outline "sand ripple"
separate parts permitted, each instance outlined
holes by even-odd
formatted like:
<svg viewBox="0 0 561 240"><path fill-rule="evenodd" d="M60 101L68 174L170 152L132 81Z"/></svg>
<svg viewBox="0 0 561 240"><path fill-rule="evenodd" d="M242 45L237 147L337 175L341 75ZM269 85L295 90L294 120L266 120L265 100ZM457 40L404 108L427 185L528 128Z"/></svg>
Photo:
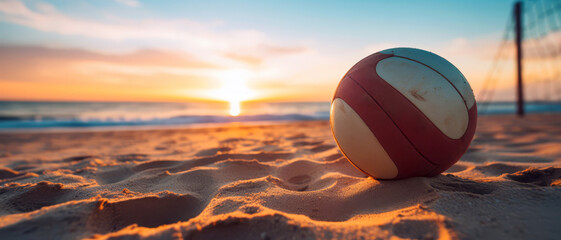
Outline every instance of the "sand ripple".
<svg viewBox="0 0 561 240"><path fill-rule="evenodd" d="M561 118L555 114L521 120L504 116L481 118L475 140L460 162L441 175L431 178L413 178L394 181L378 181L368 177L350 165L336 147L327 122L306 122L269 126L226 126L218 128L74 133L20 134L0 134L0 239L71 239L82 238L111 239L177 238L194 239L363 239L398 237L408 239L552 238L561 234L561 230L555 226L561 215L561 124Z"/></svg>

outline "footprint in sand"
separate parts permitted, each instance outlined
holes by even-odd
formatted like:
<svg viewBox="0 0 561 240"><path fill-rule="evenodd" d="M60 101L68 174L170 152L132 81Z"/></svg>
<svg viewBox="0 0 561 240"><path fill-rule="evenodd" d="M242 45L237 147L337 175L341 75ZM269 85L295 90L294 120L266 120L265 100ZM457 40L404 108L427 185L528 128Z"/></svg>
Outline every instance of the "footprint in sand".
<svg viewBox="0 0 561 240"><path fill-rule="evenodd" d="M292 177L288 180L289 183L294 184L300 185L309 183L311 181L311 177L309 175L303 174L305 175L299 175Z"/></svg>
<svg viewBox="0 0 561 240"><path fill-rule="evenodd" d="M277 168L274 174L269 178L270 182L278 186L278 187L293 191L313 191L323 189L329 186L334 182L330 179L320 179L324 172L320 163L306 160L298 160Z"/></svg>
<svg viewBox="0 0 561 240"><path fill-rule="evenodd" d="M3 194L3 198L8 200L5 204L11 207L4 206L8 209L15 209L20 212L28 212L36 210L46 206L54 205L63 202L63 196L73 191L70 189L66 189L63 184L44 181L36 184L28 185L21 185L9 186L6 188L2 189Z"/></svg>
<svg viewBox="0 0 561 240"><path fill-rule="evenodd" d="M161 225L173 223L180 221L186 221L198 215L204 208L200 199L189 194L180 195L169 192L163 192L155 196L149 196L140 198L130 199L113 202L103 202L94 214L95 222L95 227L101 232L109 232L121 229L129 225L134 224L144 227L157 227Z"/></svg>

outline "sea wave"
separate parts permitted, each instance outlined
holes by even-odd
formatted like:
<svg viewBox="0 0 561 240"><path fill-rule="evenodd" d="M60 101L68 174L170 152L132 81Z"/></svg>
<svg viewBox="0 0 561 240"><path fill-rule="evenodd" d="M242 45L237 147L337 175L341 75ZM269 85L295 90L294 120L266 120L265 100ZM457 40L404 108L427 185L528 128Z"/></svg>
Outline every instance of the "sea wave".
<svg viewBox="0 0 561 240"><path fill-rule="evenodd" d="M145 126L149 128L163 126L206 124L216 124L236 122L269 122L292 121L329 120L330 102L250 103L243 106L244 113L240 116L226 116L227 110L225 105L205 103L153 103L101 102L4 102L0 101L0 131L7 131L23 129L75 128L89 128L120 127L124 128ZM492 102L490 103L478 103L478 115L515 114L517 105L513 102ZM527 102L525 106L526 112L530 114L537 113L561 112L561 101L553 102Z"/></svg>
<svg viewBox="0 0 561 240"><path fill-rule="evenodd" d="M329 119L329 112L318 112L312 115L298 114L284 114L280 115L268 114L240 116L193 115L186 115L167 118L143 119L87 119L69 116L60 117L31 115L29 116L0 116L0 129L29 128L44 128L63 127L67 128L90 127L134 126L147 126L152 125L156 126L175 125L183 125L203 123L219 123L242 122L277 121L301 121L324 120Z"/></svg>

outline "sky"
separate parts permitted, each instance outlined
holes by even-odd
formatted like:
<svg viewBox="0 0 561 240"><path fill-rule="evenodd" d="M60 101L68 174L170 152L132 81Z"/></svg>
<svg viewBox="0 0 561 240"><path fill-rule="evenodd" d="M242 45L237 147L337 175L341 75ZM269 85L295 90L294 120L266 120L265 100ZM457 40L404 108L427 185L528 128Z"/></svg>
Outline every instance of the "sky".
<svg viewBox="0 0 561 240"><path fill-rule="evenodd" d="M361 59L375 52L394 47L414 47L431 51L449 60L462 71L470 83L477 97L482 88L485 77L490 68L511 12L512 0L484 0L462 1L436 0L425 1L381 0L359 1L173 1L113 0L82 1L0 0L0 99L9 100L82 101L194 101L201 100L316 101L330 101L338 82L348 69ZM514 78L499 82L495 87L504 92L504 97L508 99L514 82Z"/></svg>

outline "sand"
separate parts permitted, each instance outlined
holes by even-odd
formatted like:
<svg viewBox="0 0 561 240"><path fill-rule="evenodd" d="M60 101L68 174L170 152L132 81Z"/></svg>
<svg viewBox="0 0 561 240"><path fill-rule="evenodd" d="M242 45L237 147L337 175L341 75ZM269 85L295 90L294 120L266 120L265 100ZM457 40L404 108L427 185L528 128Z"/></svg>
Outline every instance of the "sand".
<svg viewBox="0 0 561 240"><path fill-rule="evenodd" d="M480 116L475 139L468 151L456 165L437 177L379 181L368 177L353 167L338 150L326 121L302 122L252 126L229 124L214 128L43 133L0 133L0 239L7 239L266 239L503 239L560 239L561 232L561 115L532 115L522 119L511 116Z"/></svg>

